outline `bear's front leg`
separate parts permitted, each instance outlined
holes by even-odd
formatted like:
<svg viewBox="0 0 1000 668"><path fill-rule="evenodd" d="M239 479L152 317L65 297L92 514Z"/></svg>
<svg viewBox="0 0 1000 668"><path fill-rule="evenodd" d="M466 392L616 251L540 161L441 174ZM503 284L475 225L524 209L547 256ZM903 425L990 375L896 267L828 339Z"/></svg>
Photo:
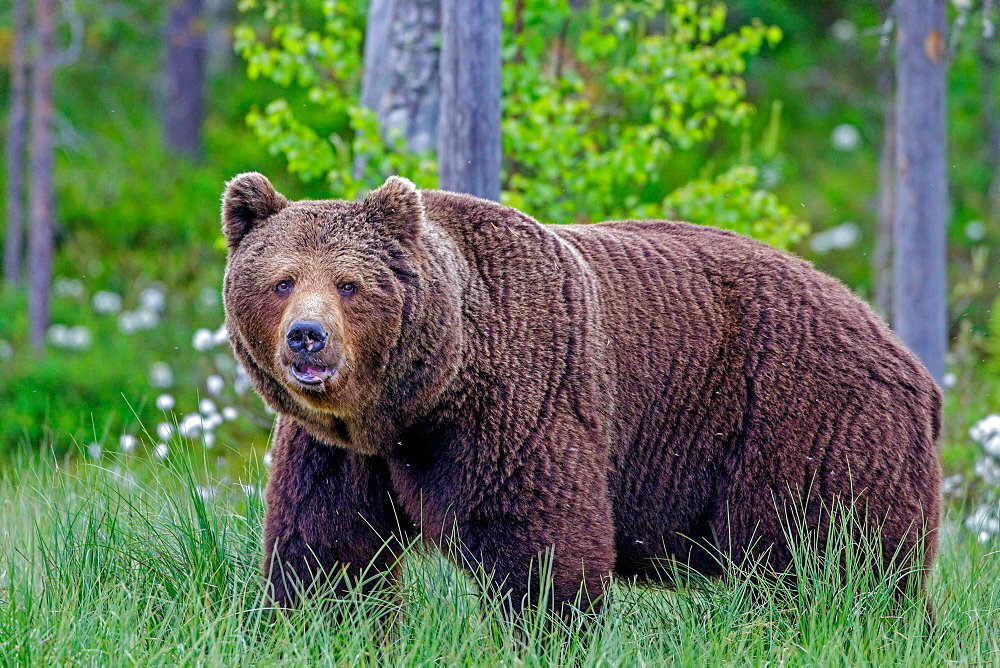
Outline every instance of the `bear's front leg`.
<svg viewBox="0 0 1000 668"><path fill-rule="evenodd" d="M514 611L542 604L552 612L565 615L573 605L590 612L598 611L614 565L615 555L612 509L603 468L573 460L572 454L587 450L582 448L564 451L568 455L561 461L544 461L541 457L508 478L490 494L481 497L458 517L457 547L466 566L489 574L495 590L509 597L508 606ZM548 589L542 601L543 588Z"/></svg>
<svg viewBox="0 0 1000 668"><path fill-rule="evenodd" d="M334 585L337 592L343 593L363 579L365 591L393 585L397 569L397 560L406 537L412 534L412 525L395 507L384 461L376 457L360 455L316 441L291 419L279 416L273 447L273 466L267 488L264 536L264 570L273 603L280 607L292 607L300 595L306 595L325 585Z"/></svg>

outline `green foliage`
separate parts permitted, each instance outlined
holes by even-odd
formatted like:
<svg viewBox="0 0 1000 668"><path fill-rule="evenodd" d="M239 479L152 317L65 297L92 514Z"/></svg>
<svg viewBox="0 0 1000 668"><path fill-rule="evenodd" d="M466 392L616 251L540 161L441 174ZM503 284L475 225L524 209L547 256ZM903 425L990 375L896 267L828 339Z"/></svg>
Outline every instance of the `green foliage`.
<svg viewBox="0 0 1000 668"><path fill-rule="evenodd" d="M786 248L809 229L759 183L758 170L743 157L717 174L702 168L697 179L687 183L675 168L680 154L705 150L724 126L743 129L753 112L741 76L748 58L781 38L781 30L757 22L726 33L726 8L720 3L703 5L693 0L594 3L586 10L574 10L565 1L531 0L504 4L503 134L505 165L503 201L547 221L568 222L637 217L683 217L691 221L734 229ZM326 1L321 4L323 27L309 31L289 5L276 0L264 6L264 20L271 30L265 39L248 22L236 29L236 48L246 61L250 78L264 77L291 90L304 88L310 107L303 115L284 96L249 114L247 121L270 152L285 156L290 170L306 180L324 177L337 195L351 198L394 171L415 177L420 185L434 185L431 157L407 154L401 140L382 142L373 112L358 106L364 10L354 3ZM260 3L244 2L241 7L254 19Z"/></svg>
<svg viewBox="0 0 1000 668"><path fill-rule="evenodd" d="M263 9L264 18L272 24L266 43L249 24L239 25L234 32L234 46L247 62L247 74L251 80L264 78L284 87L303 89L310 108L306 119L297 114L286 97L277 98L266 105L263 110L254 109L247 116L247 123L272 154L284 156L290 172L309 182L324 177L330 190L345 198L353 198L389 173L406 173L420 186L431 187L435 181L428 176L436 171L431 157L406 153L401 137L387 143L380 137L374 112L357 104L362 71L361 52L366 14L364 4L343 0L324 0L320 3L322 30L307 30L295 14L281 2L268 2ZM255 0L244 0L239 4L242 12L253 12L261 7Z"/></svg>

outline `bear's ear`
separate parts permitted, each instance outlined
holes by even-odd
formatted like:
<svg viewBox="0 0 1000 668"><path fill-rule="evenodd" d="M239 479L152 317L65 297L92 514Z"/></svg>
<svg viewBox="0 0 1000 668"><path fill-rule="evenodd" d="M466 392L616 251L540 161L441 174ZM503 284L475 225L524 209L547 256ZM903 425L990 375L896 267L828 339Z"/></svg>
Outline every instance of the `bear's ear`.
<svg viewBox="0 0 1000 668"><path fill-rule="evenodd" d="M411 181L401 176L393 175L388 178L383 185L368 194L363 201L363 207L371 223L380 227L403 241L413 240L419 235L425 220L424 206L421 193Z"/></svg>
<svg viewBox="0 0 1000 668"><path fill-rule="evenodd" d="M268 179L258 172L248 172L238 175L228 182L222 198L222 228L230 247L234 248L254 225L279 212L288 205L287 199L276 191Z"/></svg>

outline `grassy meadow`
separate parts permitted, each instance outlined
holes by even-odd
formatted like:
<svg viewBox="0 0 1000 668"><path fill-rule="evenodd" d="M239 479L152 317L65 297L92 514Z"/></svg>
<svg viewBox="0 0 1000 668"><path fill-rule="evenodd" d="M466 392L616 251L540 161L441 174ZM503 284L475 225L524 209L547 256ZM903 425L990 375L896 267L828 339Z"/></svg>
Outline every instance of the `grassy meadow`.
<svg viewBox="0 0 1000 668"><path fill-rule="evenodd" d="M240 483L209 479L205 463L177 457L170 462L121 467L115 459L96 464L45 461L25 456L0 473L0 665L300 664L371 665L735 665L777 663L785 665L996 665L1000 658L1000 555L959 527L953 512L942 529L940 558L928 584L938 623L928 631L919 604L899 609L888 586L851 567L851 554L843 581L823 563L803 557L811 574L798 593L785 596L752 587L749 576L736 573L724 580L688 584L674 592L616 581L608 608L595 619L579 615L560 622L530 613L512 622L499 613L499 602L481 593L474 581L434 553L416 549L405 559L403 604L369 599L313 605L291 614L272 614L263 601L259 547L262 507L259 470Z"/></svg>

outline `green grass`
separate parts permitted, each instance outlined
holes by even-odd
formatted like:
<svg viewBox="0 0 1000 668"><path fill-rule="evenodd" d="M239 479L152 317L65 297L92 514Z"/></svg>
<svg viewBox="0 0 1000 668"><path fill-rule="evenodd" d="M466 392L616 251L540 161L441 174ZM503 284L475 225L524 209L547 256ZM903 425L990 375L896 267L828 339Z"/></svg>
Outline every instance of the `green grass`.
<svg viewBox="0 0 1000 668"><path fill-rule="evenodd" d="M799 593L785 598L752 587L748 577L738 576L670 592L615 582L609 608L589 624L582 617L548 624L530 615L515 622L505 621L493 599L479 595L474 582L433 553L416 552L406 559L402 608L377 600L333 604L339 618L327 606L311 605L293 614L275 615L264 609L259 569L260 497L232 483L220 484L214 497L205 499L198 466L139 463L118 469L114 459L104 467L76 463L70 471L42 460L23 458L0 469L0 665L267 664L408 665L433 664L621 665L672 664L700 666L726 664L994 664L1000 661L1000 556L949 521L943 529L940 559L930 582L930 595L939 617L935 630L927 632L919 605L898 610L889 587L848 568L843 580L821 564Z"/></svg>

